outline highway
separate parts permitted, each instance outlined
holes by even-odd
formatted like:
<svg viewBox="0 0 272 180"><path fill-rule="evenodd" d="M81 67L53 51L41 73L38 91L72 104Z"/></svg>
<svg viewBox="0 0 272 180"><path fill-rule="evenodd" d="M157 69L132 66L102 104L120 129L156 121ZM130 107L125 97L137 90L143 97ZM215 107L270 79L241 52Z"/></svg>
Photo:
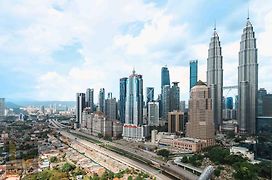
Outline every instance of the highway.
<svg viewBox="0 0 272 180"><path fill-rule="evenodd" d="M138 169L151 175L161 180L170 180L170 178L160 173L159 172L159 171L146 165L130 159L113 152L95 144L88 141L82 139L69 133L64 131L60 131L60 133L64 136L76 141L100 153L108 156L116 160L136 169Z"/></svg>
<svg viewBox="0 0 272 180"><path fill-rule="evenodd" d="M169 174L177 179L195 180L198 179L198 176L186 170L171 162L165 163L164 161L157 159L157 155L155 154L147 153L142 150L133 148L126 146L125 147L122 145L107 141L87 134L82 132L72 130L72 134L63 130L61 130L61 134L70 138L73 139L77 138L77 141L96 150L101 153L105 155L108 155L116 160L124 163L128 166L141 170L150 174L154 176L158 179L172 179L162 173L161 175L157 169L155 169L158 168L163 172L167 174ZM93 139L101 142L105 145L109 145L125 151L132 154L136 157L140 157L140 158L145 160L145 162L152 162L154 165L157 168L154 168L146 164L128 158L112 151L95 144L83 139L84 138L80 138L80 136ZM64 128L59 126L60 122L54 120L50 122L52 123L53 126L60 128ZM78 135L73 135L73 134L77 134Z"/></svg>
<svg viewBox="0 0 272 180"><path fill-rule="evenodd" d="M88 135L85 133L77 131L71 131L71 132L87 137L89 137L93 139L98 140L104 143L126 151L130 153L136 155L134 156L139 156L147 160L148 161L154 162L158 164L159 164L161 170L166 172L180 179L185 179L194 180L198 179L198 176L189 171L188 171L183 168L179 166L175 163L172 161L168 161L170 162L166 163L163 161L156 158L158 157L155 153L154 155L149 153L144 152L143 150L137 149L132 148L128 146L125 147L122 145L111 142L89 135ZM201 174L198 169L196 169L198 170L192 169Z"/></svg>

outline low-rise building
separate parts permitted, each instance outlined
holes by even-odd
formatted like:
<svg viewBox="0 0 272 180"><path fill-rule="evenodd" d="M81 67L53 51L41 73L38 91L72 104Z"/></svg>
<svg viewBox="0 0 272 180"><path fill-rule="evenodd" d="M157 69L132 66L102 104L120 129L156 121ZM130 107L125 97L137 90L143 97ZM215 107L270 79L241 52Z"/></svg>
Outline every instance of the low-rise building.
<svg viewBox="0 0 272 180"><path fill-rule="evenodd" d="M214 142L214 141L205 140L193 138L189 138L188 137L184 138L166 139L160 139L158 143L159 143L159 145L169 146L170 147L174 150L181 151L189 152L191 153L198 152L207 147L215 145Z"/></svg>
<svg viewBox="0 0 272 180"><path fill-rule="evenodd" d="M251 161L255 160L254 159L254 153L249 151L249 149L244 147L240 147L235 146L231 147L230 152L233 154L240 155L244 157L245 158L249 159Z"/></svg>
<svg viewBox="0 0 272 180"><path fill-rule="evenodd" d="M149 126L145 125L139 126L131 124L124 124L123 129L123 133L122 135L124 139L129 140L141 141L145 141L146 138L150 136L149 130Z"/></svg>
<svg viewBox="0 0 272 180"><path fill-rule="evenodd" d="M234 131L236 134L238 130L238 124L237 120L225 120L222 122L221 131L225 132L230 131Z"/></svg>
<svg viewBox="0 0 272 180"><path fill-rule="evenodd" d="M167 146L173 149L174 150L179 151L194 152L198 152L205 148L209 146L212 146L216 143L212 140L206 140L194 138L184 137L186 138L178 138L176 134L175 133L163 132L159 132L156 130L152 130L151 135L151 143L156 144L157 144L160 146Z"/></svg>
<svg viewBox="0 0 272 180"><path fill-rule="evenodd" d="M174 139L178 137L173 133L165 132L159 132L156 130L152 130L151 135L151 142L155 144L156 143L157 143L162 139Z"/></svg>

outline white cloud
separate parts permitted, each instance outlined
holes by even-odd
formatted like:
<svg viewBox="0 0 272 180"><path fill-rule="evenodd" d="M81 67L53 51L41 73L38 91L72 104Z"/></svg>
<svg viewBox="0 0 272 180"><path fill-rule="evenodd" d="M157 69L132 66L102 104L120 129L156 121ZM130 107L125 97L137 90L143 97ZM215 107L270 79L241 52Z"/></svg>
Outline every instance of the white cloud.
<svg viewBox="0 0 272 180"><path fill-rule="evenodd" d="M33 75L37 80L37 90L33 95L38 99L51 99L74 100L76 92L82 92L88 87L95 88L96 94L102 86L108 91L112 91L117 98L119 94L119 78L129 75L134 66L138 74L143 74L145 86L155 86L157 94L160 90L160 67L167 64L170 70L171 81L180 81L182 99L188 99L189 81L189 59L199 59L199 79L206 81L206 64L208 52L208 47L212 31L208 25L206 29L199 29L199 35L192 35L189 24L179 21L190 10L199 9L197 1L190 3L190 9L183 5L185 9L177 9L171 4L161 7L156 7L153 3L145 4L141 1L135 0L127 1L123 0L111 1L91 1L85 0L73 1L29 1L25 0L18 3L0 2L0 11L7 13L25 25L13 29L9 29L4 33L0 33L0 49L23 56L28 63L20 63L20 70L37 69ZM272 90L272 84L267 76L271 63L272 55L270 48L272 25L272 12L270 6L255 0L250 2L250 7L255 7L251 15L256 33L260 67L260 86ZM236 37L238 33L242 33L242 29L238 32L230 32L222 27L218 27L222 48L224 64L224 85L237 85L237 74L239 43L240 39ZM76 59L68 70L56 69L57 64L51 56L53 52L65 46L77 42L82 46L79 51L84 61ZM123 34L119 28L132 22L143 22L144 26L137 35ZM44 64L52 65L52 69L43 70ZM31 63L36 67L29 68ZM196 17L202 15L195 12ZM238 17L230 15L230 19ZM234 15L236 10L229 13ZM232 21L228 18L227 23ZM65 64L65 61L59 63Z"/></svg>

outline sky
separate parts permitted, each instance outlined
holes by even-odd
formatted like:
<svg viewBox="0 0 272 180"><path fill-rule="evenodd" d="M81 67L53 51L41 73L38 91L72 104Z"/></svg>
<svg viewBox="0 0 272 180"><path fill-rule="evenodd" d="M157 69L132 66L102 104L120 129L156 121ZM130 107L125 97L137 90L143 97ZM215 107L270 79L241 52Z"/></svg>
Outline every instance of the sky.
<svg viewBox="0 0 272 180"><path fill-rule="evenodd" d="M272 52L271 48L272 36L272 0L230 0L226 1L220 0L124 0L37 0L0 0L0 97L4 97L11 101L18 100L75 100L76 92L85 92L86 88L95 88L95 100L97 100L99 88L105 88L106 93L112 92L114 97L119 98L119 79L130 75L134 67L137 73L143 75L144 87L155 87L155 97L160 91L160 75L161 67L167 65L170 72L170 81L180 81L181 100L189 100L189 61L195 59L199 60L199 79L206 82L206 65L208 53L208 47L215 23L221 42L223 56L224 86L237 85L237 74L239 45L243 29L245 27L248 14L253 25L257 40L259 71L259 87L264 87L272 94L271 72L272 62Z"/></svg>

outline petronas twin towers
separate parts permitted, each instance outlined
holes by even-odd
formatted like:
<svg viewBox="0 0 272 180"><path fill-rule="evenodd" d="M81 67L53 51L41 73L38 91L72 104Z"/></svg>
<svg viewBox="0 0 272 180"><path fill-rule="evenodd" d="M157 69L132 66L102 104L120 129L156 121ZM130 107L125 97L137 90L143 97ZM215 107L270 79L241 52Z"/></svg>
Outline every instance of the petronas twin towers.
<svg viewBox="0 0 272 180"><path fill-rule="evenodd" d="M246 26L243 31L240 44L239 60L238 73L238 119L239 129L241 133L255 134L256 111L256 107L258 84L258 70L257 55L256 40L252 25L248 17ZM212 101L213 116L215 128L217 131L222 124L223 91L223 60L222 51L219 38L215 27L212 38L211 36L211 41L209 45L207 64L207 83L210 88Z"/></svg>
<svg viewBox="0 0 272 180"><path fill-rule="evenodd" d="M215 129L219 130L218 129L222 122L222 109L223 89L223 59L221 47L218 34L217 35L216 28L214 28L214 32L209 45L208 55L207 64L207 83L211 90L211 94L212 104L213 114Z"/></svg>
<svg viewBox="0 0 272 180"><path fill-rule="evenodd" d="M258 70L257 55L256 40L252 25L248 17L246 26L243 30L243 32L240 44L239 60L238 75L238 92L239 96L238 109L238 117L239 127L240 131L246 133L255 134L256 128L256 121L257 107L256 109L257 102L258 80Z"/></svg>

